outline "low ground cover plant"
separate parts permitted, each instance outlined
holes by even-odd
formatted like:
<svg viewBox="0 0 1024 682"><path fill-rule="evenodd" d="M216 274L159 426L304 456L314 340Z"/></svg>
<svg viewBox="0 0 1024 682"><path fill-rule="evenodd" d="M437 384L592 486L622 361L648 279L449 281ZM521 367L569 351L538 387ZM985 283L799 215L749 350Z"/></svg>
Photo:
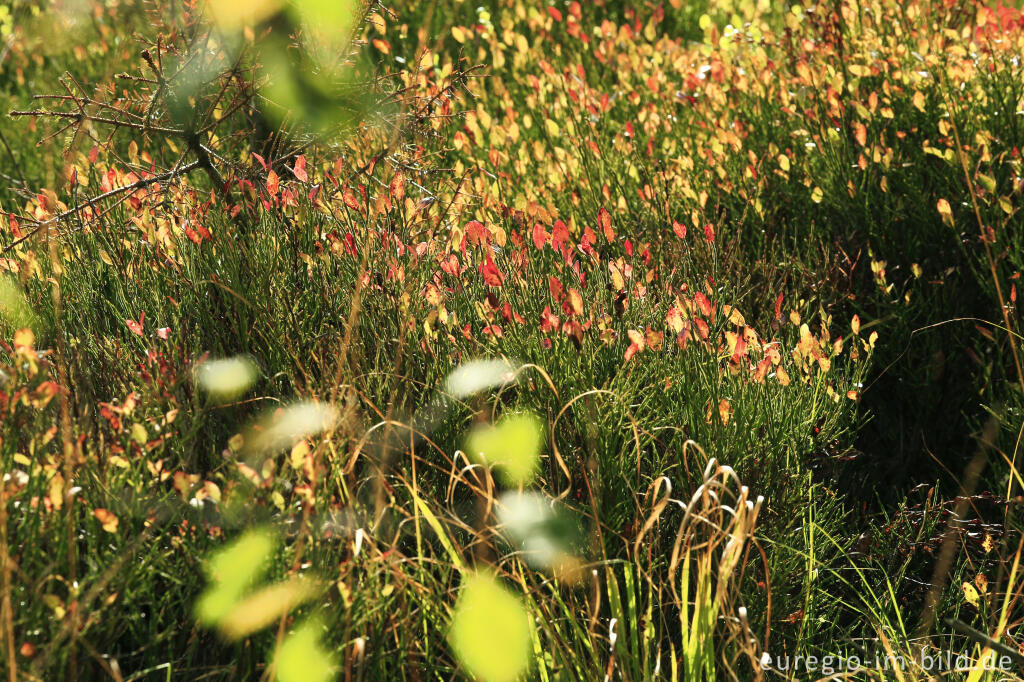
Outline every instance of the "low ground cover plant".
<svg viewBox="0 0 1024 682"><path fill-rule="evenodd" d="M1024 16L1011 5L971 1L707 2L314 2L65 3L18 0L0 10L0 102L11 114L0 127L0 457L0 668L8 679L552 680L755 679L1013 679L1022 674L1019 499L1024 378L1017 293L1024 252L1020 226Z"/></svg>

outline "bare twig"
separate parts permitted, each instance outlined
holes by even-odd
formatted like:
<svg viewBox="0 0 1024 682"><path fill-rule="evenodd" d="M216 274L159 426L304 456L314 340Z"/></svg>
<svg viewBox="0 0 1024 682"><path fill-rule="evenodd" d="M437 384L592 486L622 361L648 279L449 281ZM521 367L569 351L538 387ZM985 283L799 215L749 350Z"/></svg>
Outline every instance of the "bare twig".
<svg viewBox="0 0 1024 682"><path fill-rule="evenodd" d="M117 188L87 200L55 216L43 221L32 221L31 219L21 218L27 222L34 222L34 226L29 232L5 247L0 253L6 253L20 244L29 239L41 230L50 226L56 225L65 220L75 216L85 209L90 207L99 202L121 194L133 192L153 184L163 182L186 175L192 171L202 166L201 161L195 161L172 170L140 180L132 184Z"/></svg>

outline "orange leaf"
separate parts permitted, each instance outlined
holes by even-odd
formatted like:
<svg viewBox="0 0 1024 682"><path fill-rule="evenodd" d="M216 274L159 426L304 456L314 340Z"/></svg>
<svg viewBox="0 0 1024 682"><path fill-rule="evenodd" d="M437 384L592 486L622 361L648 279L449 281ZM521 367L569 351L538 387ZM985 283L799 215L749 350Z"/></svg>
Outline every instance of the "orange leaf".
<svg viewBox="0 0 1024 682"><path fill-rule="evenodd" d="M583 311L583 301L581 296L576 289L569 289L568 296L569 303L572 310L576 315L582 315Z"/></svg>
<svg viewBox="0 0 1024 682"><path fill-rule="evenodd" d="M399 172L392 179L389 188L392 200L396 202L401 202L405 196L405 179L403 174Z"/></svg>
<svg viewBox="0 0 1024 682"><path fill-rule="evenodd" d="M722 398L718 406L719 415L723 425L728 425L730 420L732 411L731 406L728 400L724 398Z"/></svg>
<svg viewBox="0 0 1024 682"><path fill-rule="evenodd" d="M102 508L96 508L93 512L94 517L102 523L102 527L106 532L113 533L117 531L119 520L113 513L106 509Z"/></svg>
<svg viewBox="0 0 1024 682"><path fill-rule="evenodd" d="M867 131L866 126L862 123L858 122L854 124L854 132L855 138L858 143L862 147L866 145L867 137Z"/></svg>

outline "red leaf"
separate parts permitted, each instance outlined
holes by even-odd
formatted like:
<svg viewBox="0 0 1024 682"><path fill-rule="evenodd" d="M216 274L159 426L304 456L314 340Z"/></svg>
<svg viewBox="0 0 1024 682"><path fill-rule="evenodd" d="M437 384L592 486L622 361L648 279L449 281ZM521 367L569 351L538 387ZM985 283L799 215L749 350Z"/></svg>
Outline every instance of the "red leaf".
<svg viewBox="0 0 1024 682"><path fill-rule="evenodd" d="M483 224L478 221L474 220L465 224L463 229L467 240L469 244L479 246L485 246L491 241L491 233Z"/></svg>
<svg viewBox="0 0 1024 682"><path fill-rule="evenodd" d="M457 256L453 254L449 254L448 257L441 262L441 267L444 272L453 277L458 277L460 273L460 264Z"/></svg>
<svg viewBox="0 0 1024 682"><path fill-rule="evenodd" d="M583 252L588 255L594 253L593 246L596 244L597 236L589 226L584 228L584 233L580 243L580 247Z"/></svg>
<svg viewBox="0 0 1024 682"><path fill-rule="evenodd" d="M685 225L677 221L673 221L672 229L675 235L680 239L685 239L687 233L687 229Z"/></svg>
<svg viewBox="0 0 1024 682"><path fill-rule="evenodd" d="M550 306L545 306L545 307L541 315L541 330L545 332L558 331L560 324L560 319L552 313Z"/></svg>
<svg viewBox="0 0 1024 682"><path fill-rule="evenodd" d="M560 220L556 220L553 226L551 239L552 247L557 251L561 250L563 244L569 240L569 233L566 225Z"/></svg>
<svg viewBox="0 0 1024 682"><path fill-rule="evenodd" d="M547 10L550 16L557 22L561 22L563 18L561 12L557 9L553 7L549 6Z"/></svg>
<svg viewBox="0 0 1024 682"><path fill-rule="evenodd" d="M538 223L533 226L532 234L533 242L538 250L542 251L550 236L544 228Z"/></svg>
<svg viewBox="0 0 1024 682"><path fill-rule="evenodd" d="M308 182L308 175L306 171L306 159L304 155L301 155L296 158L294 166L292 170L293 173L298 180L302 182Z"/></svg>
<svg viewBox="0 0 1024 682"><path fill-rule="evenodd" d="M264 158L260 155L256 153L251 154L253 155L262 166L265 171L269 169Z"/></svg>
<svg viewBox="0 0 1024 682"><path fill-rule="evenodd" d="M709 299L701 292L697 292L694 297L694 299L704 316L710 317L713 311L713 307Z"/></svg>
<svg viewBox="0 0 1024 682"><path fill-rule="evenodd" d="M165 340L169 338L170 329L169 327L157 328L157 336L161 339Z"/></svg>
<svg viewBox="0 0 1024 682"><path fill-rule="evenodd" d="M607 241L612 242L615 240L615 235L611 225L611 215L606 209L601 208L598 213L597 220Z"/></svg>
<svg viewBox="0 0 1024 682"><path fill-rule="evenodd" d="M131 331L137 335L143 336L143 326L145 315L144 311L140 313L139 319L137 322L132 320L125 320L126 324Z"/></svg>
<svg viewBox="0 0 1024 682"><path fill-rule="evenodd" d="M489 286L500 287L503 281L504 276L493 262L488 254L484 263L479 266L479 273L483 276L485 281Z"/></svg>
<svg viewBox="0 0 1024 682"><path fill-rule="evenodd" d="M276 196L279 191L279 178L275 171L271 170L268 173L266 183L266 188L271 196Z"/></svg>
<svg viewBox="0 0 1024 682"><path fill-rule="evenodd" d="M554 276L549 276L549 289L552 296L556 301L560 300L564 292L563 286L559 279Z"/></svg>
<svg viewBox="0 0 1024 682"><path fill-rule="evenodd" d="M714 242L715 238L714 226L709 223L704 226L705 239L709 242Z"/></svg>

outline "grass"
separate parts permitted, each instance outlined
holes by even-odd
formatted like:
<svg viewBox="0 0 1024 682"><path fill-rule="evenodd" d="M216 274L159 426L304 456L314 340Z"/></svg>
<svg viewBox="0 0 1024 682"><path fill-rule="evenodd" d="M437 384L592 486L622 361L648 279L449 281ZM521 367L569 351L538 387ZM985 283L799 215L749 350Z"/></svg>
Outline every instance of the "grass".
<svg viewBox="0 0 1024 682"><path fill-rule="evenodd" d="M21 114L3 122L0 440L4 476L0 523L0 668L8 680L61 679L751 679L843 675L839 657L858 656L857 679L928 680L946 653L973 666L991 652L1010 660L1001 670L942 671L941 679L1003 679L1020 675L1019 467L1022 397L1017 288L1024 255L1020 218L1024 31L1017 11L984 3L842 2L829 6L728 2L642 8L626 3L437 2L363 7L345 49L321 49L300 2L237 43L220 36L194 7L99 4L79 15L34 2L14 2L0 52L0 104ZM281 113L271 100L292 110L270 142L258 136ZM181 106L188 63L204 74ZM465 391L449 378L462 367L479 386ZM272 78L255 100L253 82Z"/></svg>

